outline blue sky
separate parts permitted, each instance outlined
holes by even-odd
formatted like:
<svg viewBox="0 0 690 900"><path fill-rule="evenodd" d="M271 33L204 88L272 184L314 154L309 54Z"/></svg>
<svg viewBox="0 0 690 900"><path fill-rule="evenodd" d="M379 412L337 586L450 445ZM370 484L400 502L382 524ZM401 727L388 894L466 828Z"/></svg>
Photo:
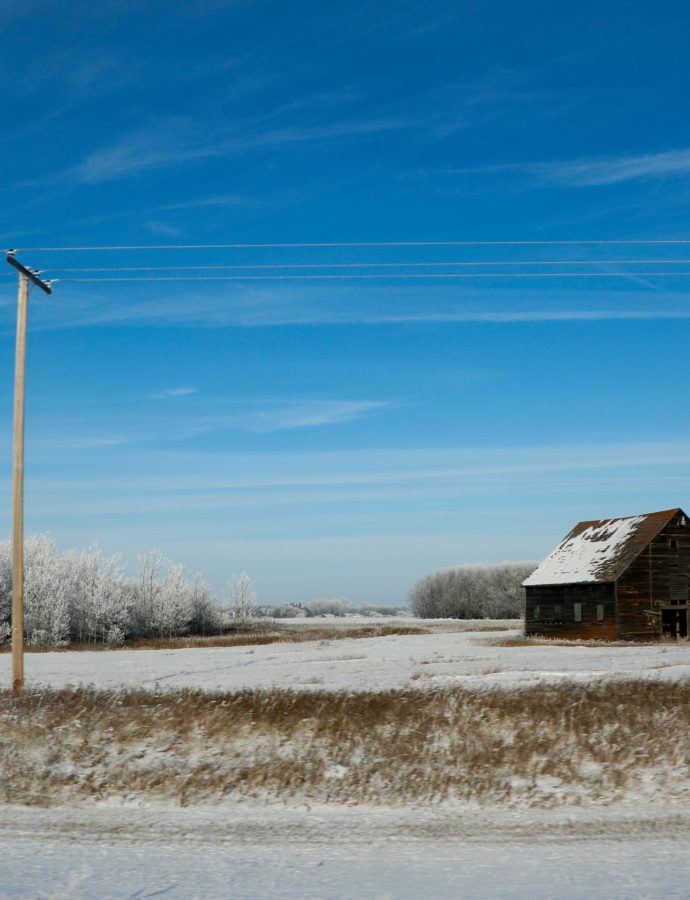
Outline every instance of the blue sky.
<svg viewBox="0 0 690 900"><path fill-rule="evenodd" d="M358 602L401 603L412 582L434 568L458 563L542 557L576 520L688 505L690 432L685 418L690 277L665 273L690 272L690 245L586 242L689 240L690 140L687 99L690 10L683 3L394 3L302 4L254 3L0 2L2 98L0 244L60 280L51 299L32 293L27 406L27 531L48 531L63 548L97 541L131 560L154 545L222 587L233 572L249 571L265 604L341 595ZM0 530L9 533L11 408L16 282L7 270L0 285ZM41 247L161 247L155 250L50 251ZM241 280L111 281L115 278L192 278L201 275ZM174 247L217 244L314 246ZM437 245L459 241L541 243ZM475 272L501 278L445 278ZM192 270L184 266L233 266L246 268Z"/></svg>

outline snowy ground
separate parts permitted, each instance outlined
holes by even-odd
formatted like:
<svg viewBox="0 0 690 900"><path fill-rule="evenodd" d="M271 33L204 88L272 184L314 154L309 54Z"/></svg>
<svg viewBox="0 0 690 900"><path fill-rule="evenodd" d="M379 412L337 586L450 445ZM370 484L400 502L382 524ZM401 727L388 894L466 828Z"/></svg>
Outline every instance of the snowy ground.
<svg viewBox="0 0 690 900"><path fill-rule="evenodd" d="M493 633L471 632L400 636L235 647L171 650L133 650L26 654L26 685L55 687L80 684L99 687L196 688L212 691L230 691L243 688L277 688L360 691L410 687L512 687L562 679L589 680L601 677L627 677L677 680L690 678L690 643L663 643L652 645L571 645L500 647L490 641L518 635L517 631ZM10 656L3 653L0 657L0 680L7 685L10 680Z"/></svg>
<svg viewBox="0 0 690 900"><path fill-rule="evenodd" d="M127 806L107 801L96 805L50 808L0 807L0 898L123 898L163 896L171 898L370 898L380 900L485 898L577 900L627 898L690 898L690 814L683 803L667 803L660 793L643 805L636 789L628 802L553 809L483 807L479 805L383 807L253 805L245 801L220 807L175 807L161 803ZM518 632L439 632L431 634L210 649L37 653L26 655L27 686L94 685L98 687L191 688L226 691L244 688L277 688L360 691L395 688L512 687L550 681L609 678L690 679L690 644L495 646L490 642L516 636ZM7 685L10 677L9 654L0 654L0 676Z"/></svg>
<svg viewBox="0 0 690 900"><path fill-rule="evenodd" d="M0 827L0 897L122 898L163 896L173 898L361 898L396 900L476 898L568 898L687 898L690 867L687 851L690 817L653 817L649 808L623 811L593 815L515 814L489 815L347 809L285 810L240 809L232 816L211 811L157 811L111 809L71 811L4 810Z"/></svg>

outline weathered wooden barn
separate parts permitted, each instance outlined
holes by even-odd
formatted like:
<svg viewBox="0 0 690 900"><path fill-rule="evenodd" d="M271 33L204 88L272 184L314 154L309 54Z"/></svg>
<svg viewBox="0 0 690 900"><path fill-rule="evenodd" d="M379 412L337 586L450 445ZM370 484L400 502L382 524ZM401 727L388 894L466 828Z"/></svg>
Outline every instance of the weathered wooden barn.
<svg viewBox="0 0 690 900"><path fill-rule="evenodd" d="M688 637L688 603L690 560L690 521L681 508L630 517L580 522L523 583L526 590L526 633L576 639L641 640Z"/></svg>

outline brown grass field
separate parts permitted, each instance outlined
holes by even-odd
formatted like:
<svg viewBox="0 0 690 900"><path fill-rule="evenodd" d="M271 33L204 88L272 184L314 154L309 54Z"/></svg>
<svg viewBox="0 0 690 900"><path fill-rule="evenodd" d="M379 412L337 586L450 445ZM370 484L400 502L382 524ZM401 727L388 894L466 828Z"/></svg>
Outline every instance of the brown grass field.
<svg viewBox="0 0 690 900"><path fill-rule="evenodd" d="M601 805L629 799L687 803L690 798L690 683L611 682L546 684L518 690L391 691L362 694L272 691L248 691L222 695L195 691L147 692L102 692L88 689L0 694L0 803L44 806L105 801L140 803L210 804L248 800L285 803L406 804L474 803L515 806Z"/></svg>
<svg viewBox="0 0 690 900"><path fill-rule="evenodd" d="M426 625L384 622L360 623L345 619L340 621L320 620L314 622L284 623L272 621L268 623L255 622L225 634L204 636L194 635L140 639L129 639L119 645L108 645L101 643L81 643L75 642L58 647L30 645L25 645L25 651L31 653L85 651L110 651L124 649L158 650L265 645L276 643L299 643L309 641L332 640L347 638L359 639L400 635L421 635L433 633L473 631L498 632L510 630L517 626L486 620L480 622L461 620L433 621ZM10 653L10 644L0 645L0 653Z"/></svg>
<svg viewBox="0 0 690 900"><path fill-rule="evenodd" d="M379 625L354 626L349 629L321 625L309 626L300 625L268 628L262 626L243 629L226 634L205 636L195 635L139 639L130 639L121 644L113 646L101 643L83 643L75 642L57 647L33 645L25 645L25 651L36 653L84 651L159 650L222 647L257 646L278 643L299 643L309 641L332 640L347 638L365 638L398 635L419 635L431 633L427 628L415 626ZM0 647L0 652L10 652L10 644Z"/></svg>

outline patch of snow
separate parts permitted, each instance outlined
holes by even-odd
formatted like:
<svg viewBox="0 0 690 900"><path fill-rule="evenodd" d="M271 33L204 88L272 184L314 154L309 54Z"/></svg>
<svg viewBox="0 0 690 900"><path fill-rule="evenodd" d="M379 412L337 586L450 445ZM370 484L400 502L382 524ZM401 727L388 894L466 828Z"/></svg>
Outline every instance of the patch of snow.
<svg viewBox="0 0 690 900"><path fill-rule="evenodd" d="M594 583L600 581L605 568L610 566L622 551L628 541L646 517L641 515L631 517L607 520L596 525L592 525L577 534L568 536L538 567L523 583L524 586L584 583Z"/></svg>

